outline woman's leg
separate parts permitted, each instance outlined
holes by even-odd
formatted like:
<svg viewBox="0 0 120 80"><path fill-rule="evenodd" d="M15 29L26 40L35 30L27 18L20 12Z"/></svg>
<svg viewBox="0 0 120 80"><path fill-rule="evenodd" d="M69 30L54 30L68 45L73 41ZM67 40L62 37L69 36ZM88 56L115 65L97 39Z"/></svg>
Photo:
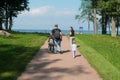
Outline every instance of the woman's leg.
<svg viewBox="0 0 120 80"><path fill-rule="evenodd" d="M70 45L72 48L72 39L75 37L70 37Z"/></svg>

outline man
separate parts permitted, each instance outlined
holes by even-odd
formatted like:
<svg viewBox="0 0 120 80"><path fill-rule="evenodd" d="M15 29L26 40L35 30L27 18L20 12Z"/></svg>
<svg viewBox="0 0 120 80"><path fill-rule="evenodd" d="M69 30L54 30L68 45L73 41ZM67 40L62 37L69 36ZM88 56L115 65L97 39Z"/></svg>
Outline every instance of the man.
<svg viewBox="0 0 120 80"><path fill-rule="evenodd" d="M61 53L61 45L62 37L62 33L60 29L59 29L57 24L53 27L55 28L51 31L50 35L53 37L54 41L54 53L57 53L57 51Z"/></svg>

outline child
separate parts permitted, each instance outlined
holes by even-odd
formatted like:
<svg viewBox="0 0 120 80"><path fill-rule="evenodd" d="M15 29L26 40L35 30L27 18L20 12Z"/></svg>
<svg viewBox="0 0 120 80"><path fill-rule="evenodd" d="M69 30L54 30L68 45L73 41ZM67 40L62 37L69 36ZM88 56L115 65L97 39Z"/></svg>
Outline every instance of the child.
<svg viewBox="0 0 120 80"><path fill-rule="evenodd" d="M48 50L49 52L53 52L54 50L54 42L52 37L50 36L48 40Z"/></svg>
<svg viewBox="0 0 120 80"><path fill-rule="evenodd" d="M72 40L72 51L73 57L74 59L76 54L76 50L77 44L76 46L75 42L76 44L75 39L74 37Z"/></svg>

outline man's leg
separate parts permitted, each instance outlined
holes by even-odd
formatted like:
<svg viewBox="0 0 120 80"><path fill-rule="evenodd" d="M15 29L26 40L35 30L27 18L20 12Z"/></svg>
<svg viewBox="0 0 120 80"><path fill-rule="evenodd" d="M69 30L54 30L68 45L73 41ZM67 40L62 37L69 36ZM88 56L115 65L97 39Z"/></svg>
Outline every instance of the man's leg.
<svg viewBox="0 0 120 80"><path fill-rule="evenodd" d="M61 52L61 41L59 39L57 43L58 43L58 51Z"/></svg>
<svg viewBox="0 0 120 80"><path fill-rule="evenodd" d="M54 42L54 53L57 53L57 45L55 39Z"/></svg>

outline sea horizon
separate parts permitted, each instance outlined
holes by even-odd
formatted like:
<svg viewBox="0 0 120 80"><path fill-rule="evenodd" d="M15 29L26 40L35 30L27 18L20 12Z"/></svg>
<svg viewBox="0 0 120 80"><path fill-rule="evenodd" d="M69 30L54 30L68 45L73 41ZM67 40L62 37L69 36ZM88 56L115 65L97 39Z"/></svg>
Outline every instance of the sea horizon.
<svg viewBox="0 0 120 80"><path fill-rule="evenodd" d="M35 33L33 32L42 33L50 33L52 31L48 29L13 29L13 31L22 32L26 32ZM83 34L93 34L95 32L93 31L92 30L88 32L88 30L74 30L76 34L82 33ZM69 30L63 30L61 29L62 34L69 34ZM101 34L101 32L100 30L98 34Z"/></svg>
<svg viewBox="0 0 120 80"><path fill-rule="evenodd" d="M49 29L13 29L13 31L19 32L23 32L34 33L50 33L52 31ZM94 31L93 30L87 31L89 30L74 30L76 34L94 34ZM64 30L61 29L62 34L69 34L69 30L66 30L62 29ZM99 29L98 34L102 34L102 31L100 30ZM107 34L110 34L111 32L112 31L107 31ZM120 32L119 33L120 35Z"/></svg>

